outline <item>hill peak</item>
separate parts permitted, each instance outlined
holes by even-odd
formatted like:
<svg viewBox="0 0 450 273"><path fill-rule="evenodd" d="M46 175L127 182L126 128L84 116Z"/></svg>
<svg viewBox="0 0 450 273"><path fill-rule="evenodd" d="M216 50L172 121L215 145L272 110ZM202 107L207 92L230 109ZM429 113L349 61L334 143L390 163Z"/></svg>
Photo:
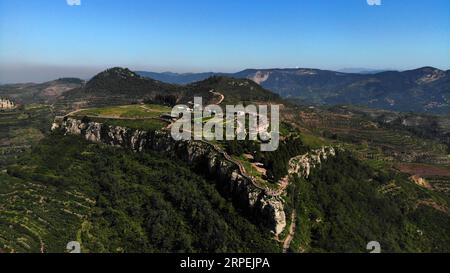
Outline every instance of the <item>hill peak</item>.
<svg viewBox="0 0 450 273"><path fill-rule="evenodd" d="M434 67L428 66L424 66L426 67L422 67L414 70L419 71L424 71L428 72L435 71L443 71L439 69Z"/></svg>
<svg viewBox="0 0 450 273"><path fill-rule="evenodd" d="M117 67L113 67L115 68L110 68L96 75L93 79L103 78L114 77L118 77L123 79L132 78L140 78L140 76L134 72L127 68Z"/></svg>

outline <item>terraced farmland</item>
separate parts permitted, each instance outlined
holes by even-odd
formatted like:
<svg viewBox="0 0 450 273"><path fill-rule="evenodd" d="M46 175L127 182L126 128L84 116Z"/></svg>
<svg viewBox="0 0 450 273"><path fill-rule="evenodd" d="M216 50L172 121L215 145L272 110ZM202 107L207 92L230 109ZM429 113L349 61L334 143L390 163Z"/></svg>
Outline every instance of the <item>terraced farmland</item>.
<svg viewBox="0 0 450 273"><path fill-rule="evenodd" d="M428 183L432 186L433 190L445 194L450 197L450 178L448 177L432 177L434 178L429 178L427 179Z"/></svg>
<svg viewBox="0 0 450 273"><path fill-rule="evenodd" d="M43 138L46 133L50 130L50 125L53 118L52 108L48 106L38 105L31 105L24 108L6 112L0 112L0 168L13 160L17 155L26 150Z"/></svg>
<svg viewBox="0 0 450 273"><path fill-rule="evenodd" d="M298 126L302 131L310 133L317 136L322 136L359 154L360 158L372 160L376 164L382 165L383 162L412 162L436 164L446 166L450 166L448 154L448 145L442 141L420 136L401 126L390 126L377 122L377 118L371 118L368 114L343 108L327 110L318 108L312 109L298 108L299 113L295 113L290 110L283 114L284 117ZM400 114L392 112L387 113L396 117ZM377 115L386 114L384 111L377 114ZM441 118L435 118L439 120L445 120ZM445 130L444 126L440 129ZM370 113L377 117L374 113Z"/></svg>
<svg viewBox="0 0 450 273"><path fill-rule="evenodd" d="M81 223L85 220L89 213L89 209L95 202L88 197L74 190L67 190L61 191L54 187L33 181L27 181L9 176L5 174L0 174L0 252L64 252L68 242L76 240L78 231L81 227Z"/></svg>
<svg viewBox="0 0 450 273"><path fill-rule="evenodd" d="M17 163L8 167L8 173L1 174L0 179L0 252L64 252L68 242L79 241L83 252L124 252L128 253L143 252L189 252L196 251L195 247L200 247L199 252L220 252L259 251L278 252L278 246L268 231L262 230L242 216L217 192L213 181L206 180L192 172L189 165L156 153L138 153L88 142L75 136L66 136L55 132L19 159ZM160 228L169 225L167 229ZM216 225L214 229L208 227Z"/></svg>

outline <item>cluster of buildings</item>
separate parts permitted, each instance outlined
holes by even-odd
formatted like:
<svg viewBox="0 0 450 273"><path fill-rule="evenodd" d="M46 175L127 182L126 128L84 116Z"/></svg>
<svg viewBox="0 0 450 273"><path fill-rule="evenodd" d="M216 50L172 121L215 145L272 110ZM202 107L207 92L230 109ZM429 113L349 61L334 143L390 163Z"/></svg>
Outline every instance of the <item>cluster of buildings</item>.
<svg viewBox="0 0 450 273"><path fill-rule="evenodd" d="M8 99L6 99L0 98L0 110L8 110L16 108L16 107L15 103L11 101Z"/></svg>

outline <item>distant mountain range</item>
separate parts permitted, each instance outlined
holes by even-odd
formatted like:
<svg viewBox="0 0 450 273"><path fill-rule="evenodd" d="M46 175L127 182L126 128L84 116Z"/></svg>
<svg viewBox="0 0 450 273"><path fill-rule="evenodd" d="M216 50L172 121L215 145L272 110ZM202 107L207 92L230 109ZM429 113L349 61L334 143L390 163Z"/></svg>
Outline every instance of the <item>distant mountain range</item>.
<svg viewBox="0 0 450 273"><path fill-rule="evenodd" d="M13 84L0 85L0 97L4 96L9 98L16 102L21 104L38 103L53 103L61 96L65 93L75 88L79 88L83 86L85 82L83 80L76 78L63 78L52 81L43 83L35 83Z"/></svg>
<svg viewBox="0 0 450 273"><path fill-rule="evenodd" d="M337 72L348 73L366 74L374 74L383 72L387 71L391 71L388 69L379 69L361 68L345 68L337 70Z"/></svg>
<svg viewBox="0 0 450 273"><path fill-rule="evenodd" d="M250 79L237 79L224 76L211 75L205 79L187 85L183 85L168 83L150 78L141 76L125 68L116 67L109 69L98 74L90 80L83 86L64 93L59 99L67 104L81 104L85 106L115 105L132 103L146 101L150 101L164 97L168 100L172 100L178 103L186 103L192 101L194 96L198 96L202 97L205 103L210 103L217 99L215 95L210 91L216 90L225 96L225 102L232 103L250 101L254 102L261 101L280 101L279 95L265 89Z"/></svg>
<svg viewBox="0 0 450 273"><path fill-rule="evenodd" d="M108 103L115 101L116 104L152 98L159 94L173 95L183 102L183 96L202 95L206 101L211 98L210 89L228 93L227 99L237 100L280 99L269 92L270 91L292 102L310 105L353 105L395 111L450 115L450 70L444 71L429 66L417 69L406 71L387 71L376 73L351 73L314 69L249 69L234 73L216 73L212 72L179 74L175 73L135 72L122 68L109 69L100 73L87 82L74 78L65 78L41 84L18 84L0 85L0 96L7 97L18 103L53 102L58 100L91 102L96 101Z"/></svg>
<svg viewBox="0 0 450 273"><path fill-rule="evenodd" d="M450 114L450 70L445 71L430 67L425 67L401 72L397 71L385 71L377 73L374 71L362 73L348 73L333 71L301 68L297 69L249 69L236 73L195 73L183 74L171 73L137 72L140 76L149 77L158 80L178 84L187 84L216 75L240 78L250 79L259 84L263 87L280 95L284 98L290 98L308 104L336 105L341 104L349 104L396 111L441 114Z"/></svg>
<svg viewBox="0 0 450 273"><path fill-rule="evenodd" d="M142 76L158 80L164 82L175 84L179 84L183 85L196 82L201 81L213 76L222 75L231 75L233 74L221 73L208 72L202 73L184 73L162 72L163 73L154 72L136 71L136 73Z"/></svg>

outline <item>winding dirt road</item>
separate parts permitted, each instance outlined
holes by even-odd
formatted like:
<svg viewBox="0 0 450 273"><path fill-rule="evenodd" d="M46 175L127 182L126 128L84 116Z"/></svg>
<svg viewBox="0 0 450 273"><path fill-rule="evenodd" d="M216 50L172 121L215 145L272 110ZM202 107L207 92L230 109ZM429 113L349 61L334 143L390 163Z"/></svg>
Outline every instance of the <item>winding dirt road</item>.
<svg viewBox="0 0 450 273"><path fill-rule="evenodd" d="M291 215L291 224L289 230L289 232L285 239L283 243L283 253L287 253L287 252L289 249L292 241L295 235L296 229L296 211L294 210Z"/></svg>
<svg viewBox="0 0 450 273"><path fill-rule="evenodd" d="M212 94L220 97L219 101L216 103L215 104L215 105L219 105L224 101L225 97L224 95L218 92L215 92L214 89L209 91L211 92L210 93Z"/></svg>

